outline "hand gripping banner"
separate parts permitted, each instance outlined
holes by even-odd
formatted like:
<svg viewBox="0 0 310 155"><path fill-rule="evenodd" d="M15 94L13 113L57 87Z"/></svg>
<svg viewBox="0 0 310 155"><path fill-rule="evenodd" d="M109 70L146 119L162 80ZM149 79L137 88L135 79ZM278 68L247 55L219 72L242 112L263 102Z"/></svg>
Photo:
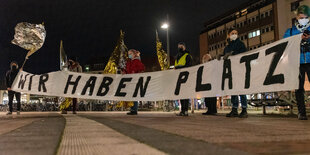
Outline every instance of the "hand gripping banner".
<svg viewBox="0 0 310 155"><path fill-rule="evenodd" d="M121 74L92 74L78 73L63 71L52 72L39 75L35 75L24 71L20 71L13 84L12 89L15 91L33 94L52 96L71 97L89 99L129 101L147 101L170 100L219 96L249 94L265 92L275 92L280 91L293 90L298 88L298 83L301 35L298 35L278 41L255 50L229 57L229 59L220 61L214 60L207 63L183 69L135 74L119 75Z"/></svg>

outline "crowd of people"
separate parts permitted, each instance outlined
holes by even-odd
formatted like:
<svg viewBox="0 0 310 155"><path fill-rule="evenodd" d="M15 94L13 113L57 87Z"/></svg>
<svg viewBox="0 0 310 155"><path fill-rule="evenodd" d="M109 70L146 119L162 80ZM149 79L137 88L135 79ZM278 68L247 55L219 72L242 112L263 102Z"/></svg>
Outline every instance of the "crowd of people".
<svg viewBox="0 0 310 155"><path fill-rule="evenodd" d="M310 10L308 6L302 5L296 10L296 17L297 21L294 26L293 26L286 31L284 38L300 34L302 34L302 38L300 56L300 64L299 87L296 91L296 96L298 108L298 120L307 120L304 98L304 87L305 75L310 76L310 21L309 23ZM207 54L203 58L203 63L207 63L210 61L214 61L224 59L229 59L229 57L246 52L247 49L243 42L239 38L238 33L238 29L232 28L227 31L227 40L223 55L218 55L214 58ZM14 95L17 102L17 114L19 115L21 110L20 97L21 93L12 91L11 88L13 82L18 72L18 64L13 61L10 66L11 68L6 75L6 83L9 96L9 110L7 115L11 115L14 107L12 106ZM141 61L140 52L134 49L128 51L128 59L126 64L126 68L121 71L122 74L126 74L141 73L146 69ZM235 117L246 118L248 117L247 110L247 98L245 94L231 96L232 108L231 112L226 115L226 117ZM178 44L178 52L175 59L174 69L180 69L192 66L193 61L189 51L186 49L186 45L183 41ZM217 111L216 103L217 101L217 97L209 97L204 99L208 111L202 114L205 115L216 115ZM74 57L69 59L68 69L73 72L83 72L81 67ZM181 111L176 116L188 116L189 99L180 99L181 107ZM138 115L138 103L136 100L127 115ZM74 115L76 114L77 104L78 100L74 97L72 109ZM239 99L240 97L242 111L238 115ZM66 114L68 110L64 110L60 113Z"/></svg>

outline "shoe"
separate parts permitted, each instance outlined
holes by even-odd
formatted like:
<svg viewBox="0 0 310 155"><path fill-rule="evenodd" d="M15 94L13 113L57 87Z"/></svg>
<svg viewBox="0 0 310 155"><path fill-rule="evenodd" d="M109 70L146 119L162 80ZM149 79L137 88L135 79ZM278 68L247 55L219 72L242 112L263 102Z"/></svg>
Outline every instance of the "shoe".
<svg viewBox="0 0 310 155"><path fill-rule="evenodd" d="M245 108L243 108L241 114L240 112L239 118L247 118L248 116L247 109Z"/></svg>
<svg viewBox="0 0 310 155"><path fill-rule="evenodd" d="M12 112L9 111L5 114L8 115L12 115Z"/></svg>
<svg viewBox="0 0 310 155"><path fill-rule="evenodd" d="M207 111L207 112L201 114L204 115L216 115L216 113L211 112Z"/></svg>
<svg viewBox="0 0 310 155"><path fill-rule="evenodd" d="M20 115L20 111L17 111L17 115Z"/></svg>
<svg viewBox="0 0 310 155"><path fill-rule="evenodd" d="M63 110L62 109L61 114L67 114L67 111Z"/></svg>
<svg viewBox="0 0 310 155"><path fill-rule="evenodd" d="M73 111L73 114L77 114L77 112L75 111Z"/></svg>
<svg viewBox="0 0 310 155"><path fill-rule="evenodd" d="M303 114L298 114L298 119L301 120L308 120L307 116Z"/></svg>
<svg viewBox="0 0 310 155"><path fill-rule="evenodd" d="M226 114L226 117L238 117L238 113L237 108L232 108L232 111L230 113Z"/></svg>
<svg viewBox="0 0 310 155"><path fill-rule="evenodd" d="M185 112L181 112L178 114L176 115L179 116L188 116L188 112L187 111Z"/></svg>
<svg viewBox="0 0 310 155"><path fill-rule="evenodd" d="M131 111L126 114L128 115L137 115L137 111Z"/></svg>

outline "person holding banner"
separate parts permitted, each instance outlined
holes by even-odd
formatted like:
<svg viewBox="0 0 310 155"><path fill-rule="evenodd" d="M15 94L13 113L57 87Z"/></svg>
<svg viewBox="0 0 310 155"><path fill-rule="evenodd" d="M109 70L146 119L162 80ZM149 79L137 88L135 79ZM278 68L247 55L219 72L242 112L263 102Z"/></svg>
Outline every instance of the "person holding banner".
<svg viewBox="0 0 310 155"><path fill-rule="evenodd" d="M310 8L305 5L301 5L296 11L296 17L297 21L293 27L288 29L284 34L284 38L285 38L303 33L302 38L300 56L300 65L299 84L299 88L295 92L297 102L298 110L298 119L301 120L307 120L306 110L304 96L304 92L305 92L304 88L305 74L307 73L308 79L310 76L310 24L309 20L310 12Z"/></svg>
<svg viewBox="0 0 310 155"><path fill-rule="evenodd" d="M17 102L17 115L20 115L21 103L21 93L11 90L11 87L18 73L18 63L14 61L13 60L10 64L10 69L6 74L6 85L8 92L9 103L8 101L9 108L9 112L8 110L7 115L12 115L13 110L13 106L14 94Z"/></svg>
<svg viewBox="0 0 310 155"><path fill-rule="evenodd" d="M228 45L224 48L224 55L223 59L225 60L228 59L229 56L234 55L235 55L246 52L247 50L244 44L238 37L238 33L237 29L233 28L232 28L228 30L227 41ZM235 95L231 96L232 107L232 111L225 116L228 117L235 117L246 118L248 117L247 110L247 100L246 95L240 95L241 103L242 107L242 111L239 116L238 114L239 98L239 96L238 95Z"/></svg>
<svg viewBox="0 0 310 155"><path fill-rule="evenodd" d="M82 69L82 68L78 62L77 63L77 58L75 57L71 57L70 59L69 57L68 64L69 62L68 67L69 71L74 72L83 72ZM72 98L72 104L73 110L73 114L76 114L77 102L77 98ZM62 113L63 114L67 114L67 111L66 110L62 110L61 114Z"/></svg>
<svg viewBox="0 0 310 155"><path fill-rule="evenodd" d="M205 105L208 109L207 112L201 114L204 115L216 115L217 113L217 97L208 97L204 99ZM205 54L202 59L203 64L204 63L208 62L212 60L212 58L210 54Z"/></svg>
<svg viewBox="0 0 310 155"><path fill-rule="evenodd" d="M178 54L176 56L175 65L175 69L179 69L188 67L192 66L192 58L188 51L186 50L186 46L184 42L180 42L179 44L178 42ZM184 100L180 100L181 104L181 112L176 116L188 116L188 113L189 99L182 99Z"/></svg>
<svg viewBox="0 0 310 155"><path fill-rule="evenodd" d="M144 72L145 68L144 64L141 61L140 52L134 49L132 49L128 51L128 58L129 58L126 63L126 68L123 72L123 74L129 74L140 73ZM127 115L137 115L138 107L138 101L134 101L134 105L131 107L130 112L127 113Z"/></svg>

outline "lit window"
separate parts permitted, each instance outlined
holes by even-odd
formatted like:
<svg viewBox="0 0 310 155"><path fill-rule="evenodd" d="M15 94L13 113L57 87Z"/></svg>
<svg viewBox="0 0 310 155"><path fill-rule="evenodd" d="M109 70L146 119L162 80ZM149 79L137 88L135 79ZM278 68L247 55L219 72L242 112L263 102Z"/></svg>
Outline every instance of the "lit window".
<svg viewBox="0 0 310 155"><path fill-rule="evenodd" d="M253 33L252 31L253 35L251 36L255 37L257 36L256 31L255 30Z"/></svg>
<svg viewBox="0 0 310 155"><path fill-rule="evenodd" d="M247 38L252 38L253 36L253 34L251 33L248 34L249 37Z"/></svg>
<svg viewBox="0 0 310 155"><path fill-rule="evenodd" d="M260 34L260 30L257 30L256 33L257 36L261 35Z"/></svg>

